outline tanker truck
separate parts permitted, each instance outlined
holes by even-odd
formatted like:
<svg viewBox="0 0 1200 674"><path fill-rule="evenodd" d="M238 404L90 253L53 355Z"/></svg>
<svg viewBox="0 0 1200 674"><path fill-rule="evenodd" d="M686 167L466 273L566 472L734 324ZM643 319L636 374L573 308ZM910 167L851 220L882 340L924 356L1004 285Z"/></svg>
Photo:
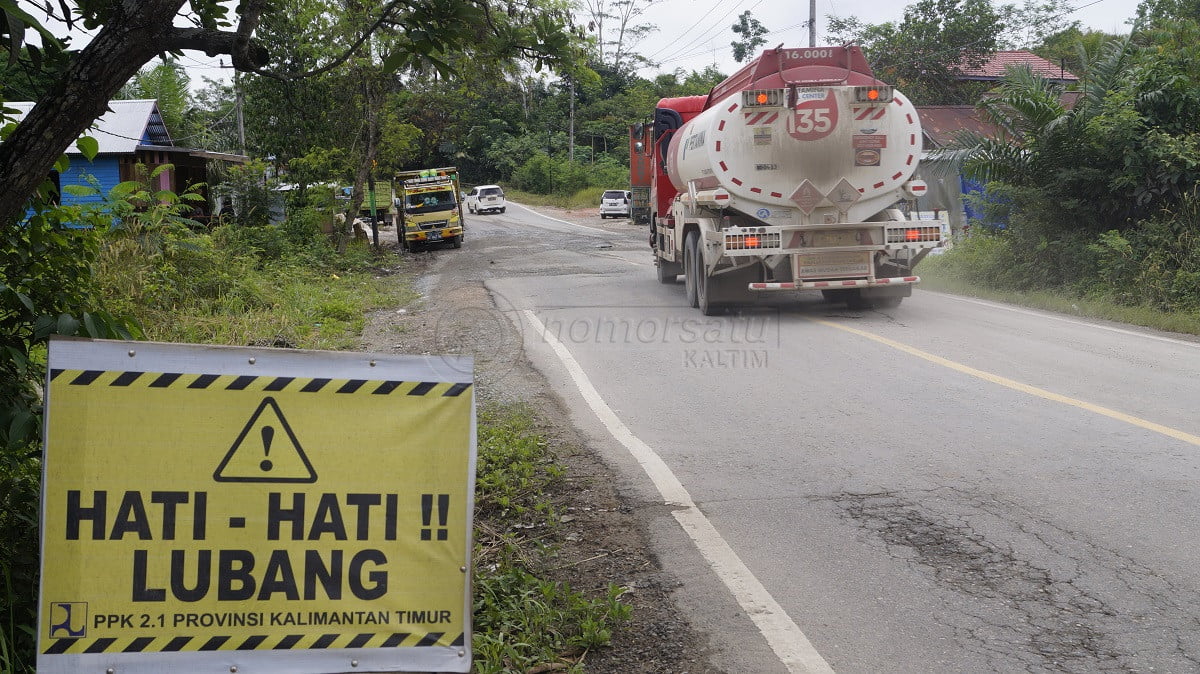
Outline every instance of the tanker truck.
<svg viewBox="0 0 1200 674"><path fill-rule="evenodd" d="M900 92L876 79L858 46L770 49L703 96L664 98L656 106L653 122L631 130L641 138L631 143L631 150L651 160L650 239L660 283L674 283L682 274L687 301L707 315L753 301L757 293L819 289L829 301L845 302L853 308L896 307L919 280L912 268L934 248L943 245L943 229L940 221L911 219L902 208L924 194L927 186L916 175L922 147L921 125L912 103Z"/></svg>

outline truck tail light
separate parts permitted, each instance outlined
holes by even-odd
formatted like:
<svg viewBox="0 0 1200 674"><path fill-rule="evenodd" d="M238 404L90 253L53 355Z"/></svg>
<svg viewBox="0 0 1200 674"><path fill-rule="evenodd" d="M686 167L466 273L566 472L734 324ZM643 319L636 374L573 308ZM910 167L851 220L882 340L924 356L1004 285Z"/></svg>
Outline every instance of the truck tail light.
<svg viewBox="0 0 1200 674"><path fill-rule="evenodd" d="M942 234L940 226L918 226L916 227L890 227L887 231L887 243L920 242L940 241L942 238Z"/></svg>
<svg viewBox="0 0 1200 674"><path fill-rule="evenodd" d="M779 248L781 244L781 234L776 232L758 233L725 233L725 250L750 250Z"/></svg>

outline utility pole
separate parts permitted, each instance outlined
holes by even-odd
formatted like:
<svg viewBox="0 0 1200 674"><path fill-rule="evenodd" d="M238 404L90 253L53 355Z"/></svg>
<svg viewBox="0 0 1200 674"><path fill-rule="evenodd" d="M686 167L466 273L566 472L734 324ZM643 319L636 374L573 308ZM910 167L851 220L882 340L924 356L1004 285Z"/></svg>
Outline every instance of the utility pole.
<svg viewBox="0 0 1200 674"><path fill-rule="evenodd" d="M235 91L235 105L240 155L246 156L245 132L243 110L244 95L240 83L239 71L232 66L225 66L222 60L218 60L218 68L234 68L233 78Z"/></svg>
<svg viewBox="0 0 1200 674"><path fill-rule="evenodd" d="M575 87L573 77L569 82L569 91L570 95L569 108L569 141L568 156L569 162L574 163L575 129Z"/></svg>
<svg viewBox="0 0 1200 674"><path fill-rule="evenodd" d="M244 157L246 153L245 132L243 110L244 97L242 89L240 85L239 71L235 70L234 75L236 102L236 111L240 152Z"/></svg>
<svg viewBox="0 0 1200 674"><path fill-rule="evenodd" d="M811 48L816 47L816 0L810 0L809 5L809 47Z"/></svg>

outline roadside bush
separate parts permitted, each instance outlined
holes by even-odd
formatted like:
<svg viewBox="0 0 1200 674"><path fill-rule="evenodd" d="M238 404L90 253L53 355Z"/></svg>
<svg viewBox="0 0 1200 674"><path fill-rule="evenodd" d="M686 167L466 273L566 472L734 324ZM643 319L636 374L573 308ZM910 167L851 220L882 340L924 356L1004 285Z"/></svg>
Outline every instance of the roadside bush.
<svg viewBox="0 0 1200 674"><path fill-rule="evenodd" d="M259 227L267 225L270 220L272 210L281 205L285 201L284 197L274 190L277 181L267 178L268 168L264 162L255 160L243 165L223 167L214 173L222 176L219 182L212 189L213 195L223 199L226 205L223 211L226 221L245 227Z"/></svg>
<svg viewBox="0 0 1200 674"><path fill-rule="evenodd" d="M307 247L317 242L322 238L322 226L333 222L329 211L310 207L306 207L291 212L285 220L279 226L280 232L288 244L294 247Z"/></svg>
<svg viewBox="0 0 1200 674"><path fill-rule="evenodd" d="M538 153L531 157L513 172L512 181L518 189L539 194L550 194L551 186L553 167L552 161L546 154Z"/></svg>
<svg viewBox="0 0 1200 674"><path fill-rule="evenodd" d="M33 655L35 647L38 577L38 513L41 464L36 448L30 447L15 451L0 451L0 672L15 673L33 672Z"/></svg>
<svg viewBox="0 0 1200 674"><path fill-rule="evenodd" d="M1194 191L1182 199L1178 207L1123 233L1114 230L1101 234L1089 248L1096 261L1097 275L1089 290L1125 305L1147 305L1163 311L1183 312L1200 310L1200 195Z"/></svg>
<svg viewBox="0 0 1200 674"><path fill-rule="evenodd" d="M605 189L626 189L629 183L629 169L607 156L594 163L570 162L564 159L554 159L542 154L535 154L517 169L512 176L513 184L517 189L537 194L571 195L590 187Z"/></svg>
<svg viewBox="0 0 1200 674"><path fill-rule="evenodd" d="M235 223L224 225L215 229L212 234L217 246L235 254L257 257L260 261L279 260L289 248L287 239L279 227L272 225L243 226Z"/></svg>

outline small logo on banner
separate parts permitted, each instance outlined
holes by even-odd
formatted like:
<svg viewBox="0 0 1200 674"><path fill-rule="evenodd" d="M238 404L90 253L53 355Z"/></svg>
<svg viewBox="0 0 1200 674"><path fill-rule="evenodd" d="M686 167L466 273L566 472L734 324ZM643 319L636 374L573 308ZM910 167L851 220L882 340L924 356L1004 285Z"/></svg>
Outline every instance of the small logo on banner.
<svg viewBox="0 0 1200 674"><path fill-rule="evenodd" d="M88 615L88 604L84 602L51 602L49 637L53 639L64 638L82 638L86 637Z"/></svg>

